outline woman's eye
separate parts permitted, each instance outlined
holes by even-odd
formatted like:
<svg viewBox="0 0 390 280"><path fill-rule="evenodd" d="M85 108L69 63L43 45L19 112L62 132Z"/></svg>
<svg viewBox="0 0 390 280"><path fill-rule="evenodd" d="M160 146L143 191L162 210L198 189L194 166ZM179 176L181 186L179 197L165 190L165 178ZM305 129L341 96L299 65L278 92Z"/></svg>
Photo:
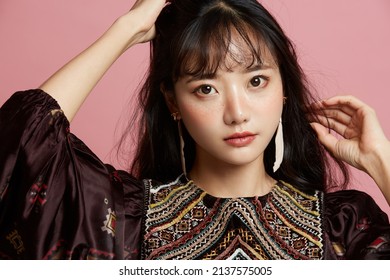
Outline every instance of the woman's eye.
<svg viewBox="0 0 390 280"><path fill-rule="evenodd" d="M255 76L257 77L253 77L250 81L251 86L256 87L264 87L267 81L267 79L264 79L266 78L259 76Z"/></svg>
<svg viewBox="0 0 390 280"><path fill-rule="evenodd" d="M199 87L194 91L197 93L207 95L214 94L216 91L212 86L208 85L203 85Z"/></svg>

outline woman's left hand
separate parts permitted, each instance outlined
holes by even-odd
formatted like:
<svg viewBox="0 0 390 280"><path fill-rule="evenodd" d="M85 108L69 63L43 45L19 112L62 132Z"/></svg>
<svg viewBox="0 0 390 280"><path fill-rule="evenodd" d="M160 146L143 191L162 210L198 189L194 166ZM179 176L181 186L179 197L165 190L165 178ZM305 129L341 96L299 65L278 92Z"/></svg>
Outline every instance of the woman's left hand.
<svg viewBox="0 0 390 280"><path fill-rule="evenodd" d="M375 112L372 108L358 99L352 96L336 96L311 105L315 115L310 118L311 124L317 135L321 143L336 157L359 169L364 171L370 174L370 166L377 166L378 162L375 162L383 151L390 151L390 143L386 137L380 125ZM339 135L330 134L331 129Z"/></svg>

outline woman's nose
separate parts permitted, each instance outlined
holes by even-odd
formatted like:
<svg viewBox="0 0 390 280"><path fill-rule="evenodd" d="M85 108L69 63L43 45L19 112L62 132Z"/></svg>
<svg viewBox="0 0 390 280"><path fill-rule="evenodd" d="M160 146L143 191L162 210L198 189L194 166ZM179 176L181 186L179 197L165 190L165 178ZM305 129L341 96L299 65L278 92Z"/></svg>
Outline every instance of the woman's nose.
<svg viewBox="0 0 390 280"><path fill-rule="evenodd" d="M248 121L250 116L248 103L249 101L243 90L240 91L238 88L231 87L233 88L229 90L230 91L225 93L224 106L224 122L228 125L235 125L243 123Z"/></svg>

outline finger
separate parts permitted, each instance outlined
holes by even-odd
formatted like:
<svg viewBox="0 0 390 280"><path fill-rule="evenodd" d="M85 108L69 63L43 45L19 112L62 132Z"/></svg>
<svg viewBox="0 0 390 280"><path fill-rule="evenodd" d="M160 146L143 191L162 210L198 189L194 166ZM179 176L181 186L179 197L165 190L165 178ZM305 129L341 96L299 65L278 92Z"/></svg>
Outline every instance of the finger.
<svg viewBox="0 0 390 280"><path fill-rule="evenodd" d="M328 110L337 110L341 111L350 116L354 115L356 113L356 109L353 108L348 106L349 105L335 104L330 104L326 103L326 100L324 100L312 104L312 109L317 113L321 111Z"/></svg>
<svg viewBox="0 0 390 280"><path fill-rule="evenodd" d="M347 96L336 96L323 100L323 102L327 105L331 106L334 105L338 105L347 106L356 110L360 108L368 105L366 104L362 101L355 97L350 95L345 95Z"/></svg>
<svg viewBox="0 0 390 280"><path fill-rule="evenodd" d="M329 130L331 130L335 132L345 138L350 139L356 136L357 135L356 131L352 128L348 126L333 119L324 117L325 116L318 116L318 123L320 124L327 129L327 130L329 134Z"/></svg>
<svg viewBox="0 0 390 280"><path fill-rule="evenodd" d="M319 110L315 112L316 114L316 116L322 116L333 119L337 121L346 125L348 125L351 121L352 117L348 114L338 109L322 109L324 110Z"/></svg>
<svg viewBox="0 0 390 280"><path fill-rule="evenodd" d="M310 123L310 124L316 133L319 140L324 146L327 150L333 154L335 153L338 140L335 136L329 133L327 128L324 126L318 123Z"/></svg>
<svg viewBox="0 0 390 280"><path fill-rule="evenodd" d="M333 131L341 136L346 139L351 139L359 137L360 136L361 132L360 128L358 127L352 122L346 125L346 124L341 123L336 120L329 118L321 117L319 118L320 124L321 124L329 130Z"/></svg>

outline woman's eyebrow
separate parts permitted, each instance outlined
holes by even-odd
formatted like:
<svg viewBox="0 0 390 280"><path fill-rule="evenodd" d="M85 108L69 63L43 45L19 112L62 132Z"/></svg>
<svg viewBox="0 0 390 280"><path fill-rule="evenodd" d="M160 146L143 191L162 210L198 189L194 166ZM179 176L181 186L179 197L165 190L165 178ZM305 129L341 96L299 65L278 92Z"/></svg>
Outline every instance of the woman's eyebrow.
<svg viewBox="0 0 390 280"><path fill-rule="evenodd" d="M187 84L192 82L201 80L206 79L213 79L217 77L217 73L201 73L197 74L191 75L192 74L186 75L188 78L186 81Z"/></svg>
<svg viewBox="0 0 390 280"><path fill-rule="evenodd" d="M247 67L244 71L245 73L254 72L254 71L263 70L273 69L276 67L267 63L262 63L260 64L253 65L249 67Z"/></svg>

